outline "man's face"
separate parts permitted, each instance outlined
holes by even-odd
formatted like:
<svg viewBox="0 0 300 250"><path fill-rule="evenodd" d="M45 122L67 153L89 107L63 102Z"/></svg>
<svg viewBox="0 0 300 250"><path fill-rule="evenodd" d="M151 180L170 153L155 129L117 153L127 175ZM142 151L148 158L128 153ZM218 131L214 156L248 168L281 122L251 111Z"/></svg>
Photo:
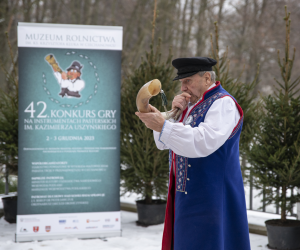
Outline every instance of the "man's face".
<svg viewBox="0 0 300 250"><path fill-rule="evenodd" d="M70 69L67 73L67 75L68 79L72 80L78 78L76 77L80 77L81 73L74 69Z"/></svg>
<svg viewBox="0 0 300 250"><path fill-rule="evenodd" d="M204 93L209 87L211 85L210 74L211 73L206 72L202 77L198 74L196 74L186 78L180 79L181 85L181 91L184 92L185 92L191 95L190 101L193 105L194 104L201 98Z"/></svg>

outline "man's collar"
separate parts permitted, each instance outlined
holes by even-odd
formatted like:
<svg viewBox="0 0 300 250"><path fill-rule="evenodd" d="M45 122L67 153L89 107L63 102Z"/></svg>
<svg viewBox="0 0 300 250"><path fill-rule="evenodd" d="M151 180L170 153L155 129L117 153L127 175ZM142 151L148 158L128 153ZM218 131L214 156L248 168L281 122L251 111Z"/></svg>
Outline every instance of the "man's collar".
<svg viewBox="0 0 300 250"><path fill-rule="evenodd" d="M206 90L208 90L216 86L216 83L214 83Z"/></svg>

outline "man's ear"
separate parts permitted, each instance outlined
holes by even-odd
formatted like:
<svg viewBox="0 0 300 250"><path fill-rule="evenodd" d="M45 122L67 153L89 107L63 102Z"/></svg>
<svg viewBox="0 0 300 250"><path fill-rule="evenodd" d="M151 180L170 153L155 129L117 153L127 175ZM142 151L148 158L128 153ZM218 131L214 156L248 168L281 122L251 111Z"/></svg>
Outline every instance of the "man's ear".
<svg viewBox="0 0 300 250"><path fill-rule="evenodd" d="M207 82L211 82L211 74L208 72L207 71L204 75L205 79Z"/></svg>

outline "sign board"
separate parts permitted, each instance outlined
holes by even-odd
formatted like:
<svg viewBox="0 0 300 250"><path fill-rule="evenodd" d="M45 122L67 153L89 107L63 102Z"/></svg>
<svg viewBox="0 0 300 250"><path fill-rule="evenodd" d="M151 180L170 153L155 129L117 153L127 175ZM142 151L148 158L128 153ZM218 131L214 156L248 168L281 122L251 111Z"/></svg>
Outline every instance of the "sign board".
<svg viewBox="0 0 300 250"><path fill-rule="evenodd" d="M56 239L68 236L81 238L102 237L121 235L119 191L120 179L120 95L121 71L122 27L70 25L18 23L19 80L19 158L18 203L16 241Z"/></svg>

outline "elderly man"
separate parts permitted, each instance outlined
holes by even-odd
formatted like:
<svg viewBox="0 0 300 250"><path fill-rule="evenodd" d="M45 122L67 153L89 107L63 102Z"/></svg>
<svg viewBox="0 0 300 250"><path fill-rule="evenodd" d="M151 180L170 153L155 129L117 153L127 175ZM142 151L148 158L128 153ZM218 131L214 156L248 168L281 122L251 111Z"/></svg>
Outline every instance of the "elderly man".
<svg viewBox="0 0 300 250"><path fill-rule="evenodd" d="M80 92L85 87L85 83L84 81L80 79L82 66L78 61L74 61L71 66L67 69L67 74L66 72L58 73L55 67L53 67L55 78L56 76L57 80L61 87L61 92L59 93L63 98L66 94L67 97L74 97L79 98L81 97Z"/></svg>
<svg viewBox="0 0 300 250"><path fill-rule="evenodd" d="M180 80L182 94L175 96L171 108L178 108L183 112L176 122L166 121L158 110L151 106L151 113L135 113L147 126L154 131L154 138L157 146L160 150L169 149L170 175L168 197L162 245L162 250L250 250L249 235L243 183L239 160L239 141L243 119L243 111L234 98L222 88L220 82L215 82L215 74L211 68L216 64L216 60L206 57L195 57L191 58L180 58L173 60L172 64L178 71L178 76L173 80Z"/></svg>

